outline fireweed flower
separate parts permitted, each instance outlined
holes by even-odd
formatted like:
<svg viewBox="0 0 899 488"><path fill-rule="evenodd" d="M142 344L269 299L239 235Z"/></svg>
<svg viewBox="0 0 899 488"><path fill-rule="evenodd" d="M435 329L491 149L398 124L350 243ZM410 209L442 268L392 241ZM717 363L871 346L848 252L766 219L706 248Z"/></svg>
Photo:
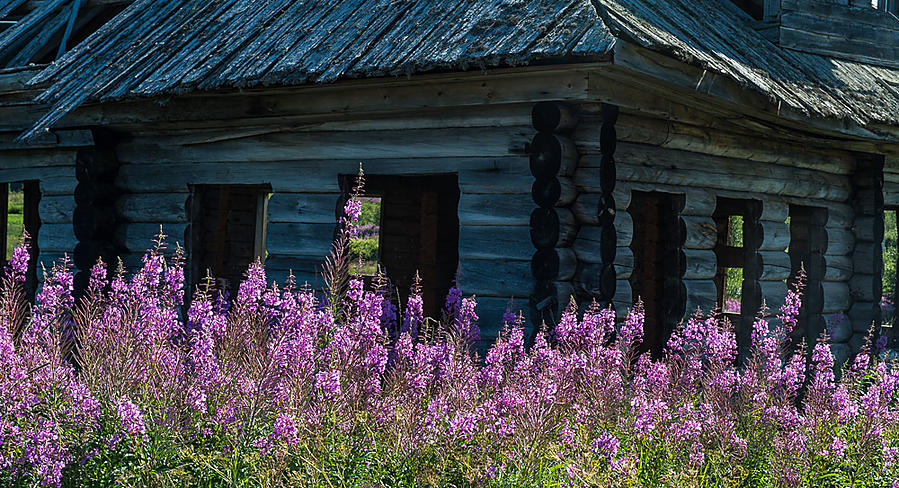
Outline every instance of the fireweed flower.
<svg viewBox="0 0 899 488"><path fill-rule="evenodd" d="M508 309L501 324L479 324L476 299L452 289L437 329L419 335L425 321L420 294L412 292L397 332L398 314L383 290L369 290L361 280L348 280L340 314L323 305L311 290L269 286L261 262L251 265L233 300L200 289L183 312L184 272L180 256L165 257L157 248L146 255L141 269L131 276L95 266L88 289L96 296L82 308L71 298L72 278L65 266L52 267L21 337L14 337L11 311L0 314L0 485L16 485L21 478L57 487L69 473L99 469L114 449L118 456L150 439L192 449L216 463L215 452L241 456L248 445L261 466L309 483L307 457L319 460L338 452L361 452L365 469L390 457L434 464L435 471L457 469L452 459L465 459L465 480L531 483L532 466L565 466L551 482L606 486L648 474L654 464L694 482L705 472L751 472L761 466L770 482L795 487L821 474L815 469L849 469L871 486L887 486L896 477L899 446L899 372L876 356L860 354L838 381L828 340L823 336L810 355L788 342L802 300L798 292L789 296L778 320L759 318L754 325L750 360L738 365L734 329L717 314L689 318L672 333L662 354L635 354L643 336L644 311L638 306L622 321L611 308L569 306L555 330L538 330ZM482 359L470 346L480 325L500 331ZM75 334L79 369L73 367L60 340ZM352 462L340 466L354 483Z"/></svg>

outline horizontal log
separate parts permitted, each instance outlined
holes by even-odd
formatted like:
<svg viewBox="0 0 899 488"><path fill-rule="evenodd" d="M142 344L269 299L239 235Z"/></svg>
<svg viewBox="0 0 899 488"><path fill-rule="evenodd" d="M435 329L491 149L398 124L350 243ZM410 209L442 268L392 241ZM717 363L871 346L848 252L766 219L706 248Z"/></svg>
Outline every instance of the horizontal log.
<svg viewBox="0 0 899 488"><path fill-rule="evenodd" d="M552 132L558 133L571 131L577 126L578 118L576 108L566 104L555 102L538 102L533 106L532 113L532 123L535 129L539 131Z"/></svg>
<svg viewBox="0 0 899 488"><path fill-rule="evenodd" d="M717 242L717 230L715 222L711 217L703 216L682 216L681 219L684 225L683 229L685 238L683 246L686 249L710 249L714 248Z"/></svg>
<svg viewBox="0 0 899 488"><path fill-rule="evenodd" d="M572 246L577 255L579 261L587 263L607 263L613 261L615 252L617 247L627 247L628 241L624 240L620 241L617 238L617 233L613 227L609 226L582 226L577 238Z"/></svg>
<svg viewBox="0 0 899 488"><path fill-rule="evenodd" d="M341 199L341 193L273 193L268 202L268 222L310 223L324 223L337 224L337 206Z"/></svg>
<svg viewBox="0 0 899 488"><path fill-rule="evenodd" d="M752 160L746 164L774 163L838 174L847 174L853 166L852 156L846 151L815 150L797 145L770 140L761 148L756 137L751 137L724 129L710 128L710 121L701 121L699 126L673 121L670 111L659 111L658 118L621 113L616 128L620 145L629 144L659 146L659 150L679 150L692 152L709 157L722 157ZM602 123L594 118L582 118L573 136L580 150L585 153L600 153L599 129ZM679 110L691 111L688 115L691 121L696 122L696 111L682 106ZM647 99L644 94L634 94L642 100ZM671 107L670 102L665 99L665 106ZM660 110L657 106L646 110Z"/></svg>
<svg viewBox="0 0 899 488"><path fill-rule="evenodd" d="M690 316L699 309L705 314L712 310L717 306L717 288L713 280L683 280L686 291L686 302L685 313Z"/></svg>
<svg viewBox="0 0 899 488"><path fill-rule="evenodd" d="M160 194L129 194L123 195L116 201L115 208L118 216L126 221L133 222L168 223L182 223L188 221L188 200L190 195L186 193L164 193Z"/></svg>
<svg viewBox="0 0 899 488"><path fill-rule="evenodd" d="M79 269L84 270L90 270L101 259L106 263L112 263L116 261L117 257L117 251L114 245L106 241L97 241L91 240L89 241L81 241L77 243L72 253L74 266Z"/></svg>
<svg viewBox="0 0 899 488"><path fill-rule="evenodd" d="M884 223L882 215L875 216L861 216L857 218L852 226L852 230L855 235L857 241L864 241L881 242L883 238L884 228Z"/></svg>
<svg viewBox="0 0 899 488"><path fill-rule="evenodd" d="M700 188L687 188L684 192L684 206L680 214L686 216L711 216L714 212L717 205L717 199L714 193Z"/></svg>
<svg viewBox="0 0 899 488"><path fill-rule="evenodd" d="M541 207L532 211L529 221L531 243L538 248L565 247L571 245L578 233L578 227L573 214L568 208L549 208Z"/></svg>
<svg viewBox="0 0 899 488"><path fill-rule="evenodd" d="M832 255L843 256L851 254L855 246L855 235L848 229L844 229L827 227L827 246L826 255Z"/></svg>
<svg viewBox="0 0 899 488"><path fill-rule="evenodd" d="M530 267L530 260L521 261L488 259L484 260L480 259L460 258L458 273L458 282L460 286L466 293L487 296L529 296L535 282Z"/></svg>
<svg viewBox="0 0 899 488"><path fill-rule="evenodd" d="M570 208L581 225L602 225L613 220L617 212L626 211L631 198L630 189L620 189L616 188L611 195L600 193L590 192L581 192Z"/></svg>
<svg viewBox="0 0 899 488"><path fill-rule="evenodd" d="M63 224L72 222L73 214L75 207L75 202L73 197L70 193L69 195L42 195L39 204L39 215L42 223L59 223Z"/></svg>
<svg viewBox="0 0 899 488"><path fill-rule="evenodd" d="M715 277L718 269L716 256L714 250L702 249L683 249L686 267L683 276L683 280L709 280Z"/></svg>
<svg viewBox="0 0 899 488"><path fill-rule="evenodd" d="M855 216L855 212L851 205L843 203L831 202L826 202L826 207L825 205L827 216L826 225L827 227L848 228L854 223Z"/></svg>
<svg viewBox="0 0 899 488"><path fill-rule="evenodd" d="M298 160L356 160L356 167L360 161L383 158L468 157L501 157L520 153L530 140L534 130L529 126L514 127L476 128L419 129L340 132L274 132L229 139L198 139L192 135L181 137L157 137L151 140L139 139L118 145L117 152L120 161L137 164L154 164L160 161L240 163Z"/></svg>
<svg viewBox="0 0 899 488"><path fill-rule="evenodd" d="M17 149L6 150L0 151L0 166L4 172L12 170L34 170L39 168L42 171L51 167L65 167L69 169L74 177L74 169L76 149L43 149L41 150Z"/></svg>
<svg viewBox="0 0 899 488"><path fill-rule="evenodd" d="M80 205L75 208L72 219L75 236L82 241L97 239L108 239L109 234L114 231L116 224L115 212L112 207L99 205L87 206Z"/></svg>
<svg viewBox="0 0 899 488"><path fill-rule="evenodd" d="M857 242L852 255L854 272L864 274L873 274L880 275L882 271L883 250L879 241L875 243L863 242Z"/></svg>
<svg viewBox="0 0 899 488"><path fill-rule="evenodd" d="M266 237L265 246L269 253L281 256L317 256L323 259L330 252L336 229L335 224L291 223L270 223L266 229Z"/></svg>
<svg viewBox="0 0 899 488"><path fill-rule="evenodd" d="M776 281L758 281L758 285L760 290L762 300L764 300L764 304L767 308L769 313L777 314L784 303L788 288L786 281L774 280Z"/></svg>
<svg viewBox="0 0 899 488"><path fill-rule="evenodd" d="M752 192L801 197L810 197L844 202L849 196L849 182L845 177L816 171L796 169L773 164L755 163L682 151L667 150L645 145L620 144L615 156L617 163L617 178L622 181L638 181L721 189L746 190L748 180L752 182ZM579 163L581 168L596 168L601 164L601 159L594 155L583 155ZM585 171L580 174L587 178L596 178L594 172ZM593 181L589 185L597 186L598 182Z"/></svg>
<svg viewBox="0 0 899 488"><path fill-rule="evenodd" d="M153 165L123 164L116 179L116 185L127 192L150 193L187 192L189 184L270 184L274 192L297 193L329 193L340 192L338 174L357 174L361 160L366 174L405 175L436 173L445 173L449 167L459 172L459 183L464 193L528 193L533 179L528 169L524 155L511 157L411 158L328 160L296 160L257 162L250 165L240 161L230 163L216 162L157 162ZM167 171L167 178L157 178L160 171Z"/></svg>
<svg viewBox="0 0 899 488"><path fill-rule="evenodd" d="M460 197L458 205L459 225L485 225L489 226L498 225L508 226L521 225L526 226L530 224L530 212L535 206L529 193L519 194L485 194L471 195L463 193Z"/></svg>
<svg viewBox="0 0 899 488"><path fill-rule="evenodd" d="M762 202L762 212L758 220L778 222L785 222L789 216L790 212L790 204L786 201L770 197Z"/></svg>
<svg viewBox="0 0 899 488"><path fill-rule="evenodd" d="M578 161L577 148L572 140L564 136L541 132L534 136L530 144L530 169L535 178L549 178L555 176L571 176L577 167Z"/></svg>
<svg viewBox="0 0 899 488"><path fill-rule="evenodd" d="M619 321L625 319L632 308L636 297L633 297L631 285L629 281L625 280L618 280L616 284L616 290L613 299L613 305L616 312L616 316Z"/></svg>
<svg viewBox="0 0 899 488"><path fill-rule="evenodd" d="M612 290L616 288L617 270L612 267L594 263L583 263L582 261L579 265L573 281L579 295L588 297L598 300L609 295Z"/></svg>
<svg viewBox="0 0 899 488"><path fill-rule="evenodd" d="M476 296L476 312L479 318L478 324L483 342L487 342L498 336L503 327L503 319L507 309L516 315L521 314L524 320L523 324L527 330L531 328L530 313L527 298L521 298Z"/></svg>
<svg viewBox="0 0 899 488"><path fill-rule="evenodd" d="M759 254L762 262L760 280L773 281L785 280L790 277L792 266L790 256L788 253L781 251L760 251Z"/></svg>
<svg viewBox="0 0 899 488"><path fill-rule="evenodd" d="M822 312L827 313L833 313L841 311L845 311L850 307L852 300L848 283L842 282L821 282L823 293L823 301Z"/></svg>
<svg viewBox="0 0 899 488"><path fill-rule="evenodd" d="M770 251L784 251L790 244L791 234L789 226L784 221L759 221L762 231L762 240L759 246L759 250Z"/></svg>
<svg viewBox="0 0 899 488"><path fill-rule="evenodd" d="M41 251L46 251L67 252L71 254L77 241L75 237L73 227L71 223L63 223L59 224L42 224L38 231L37 244Z"/></svg>
<svg viewBox="0 0 899 488"><path fill-rule="evenodd" d="M166 236L165 242L167 248L173 249L180 244L182 250L186 248L186 241L189 237L187 233L191 224L183 223L168 223L164 224L144 223L126 223L116 227L114 235L115 242L127 252L140 253L153 247L160 233Z"/></svg>
<svg viewBox="0 0 899 488"><path fill-rule="evenodd" d="M851 278L853 271L852 259L848 256L825 256L826 260L826 270L824 278L825 281L847 281Z"/></svg>
<svg viewBox="0 0 899 488"><path fill-rule="evenodd" d="M530 227L526 226L461 226L459 232L459 258L494 259L506 259L525 260L530 259L534 251L530 238Z"/></svg>
<svg viewBox="0 0 899 488"><path fill-rule="evenodd" d="M852 328L855 333L860 334L867 334L870 330L879 320L880 314L879 303L859 301L852 304L847 314L852 323Z"/></svg>
<svg viewBox="0 0 899 488"><path fill-rule="evenodd" d="M630 278L633 273L635 262L633 251L630 247L619 247L616 249L615 258L613 262L616 273L616 278L620 280Z"/></svg>
<svg viewBox="0 0 899 488"><path fill-rule="evenodd" d="M569 177L553 177L545 179L536 179L532 185L531 194L536 205L544 207L557 206L564 207L570 205L577 198L577 191Z"/></svg>
<svg viewBox="0 0 899 488"><path fill-rule="evenodd" d="M577 267L577 258L574 252L569 248L546 248L542 249L538 249L534 254L531 261L531 268L533 276L538 280L567 281L571 279L574 275Z"/></svg>
<svg viewBox="0 0 899 488"><path fill-rule="evenodd" d="M843 283L848 286L851 296L854 301L880 301L882 297L882 283L880 274L874 274L862 273L856 270L848 283Z"/></svg>
<svg viewBox="0 0 899 488"><path fill-rule="evenodd" d="M557 323L563 312L568 305L575 297L576 292L574 286L569 282L541 282L536 285L533 295L529 298L530 314L533 325L543 328L550 328Z"/></svg>
<svg viewBox="0 0 899 488"><path fill-rule="evenodd" d="M79 182L96 181L109 181L113 179L117 171L119 164L113 150L109 149L94 147L88 147L77 150L75 163L75 175Z"/></svg>

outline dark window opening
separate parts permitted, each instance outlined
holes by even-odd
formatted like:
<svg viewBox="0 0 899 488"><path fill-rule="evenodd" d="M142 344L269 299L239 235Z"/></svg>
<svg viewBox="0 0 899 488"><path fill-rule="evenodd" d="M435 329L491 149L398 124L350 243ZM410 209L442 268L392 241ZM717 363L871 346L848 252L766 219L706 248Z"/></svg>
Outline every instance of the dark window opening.
<svg viewBox="0 0 899 488"><path fill-rule="evenodd" d="M682 245L679 228L678 210L683 207L683 196L657 192L633 192L628 212L632 215L634 223L634 235L631 246L634 257L634 270L630 280L633 297L643 300L645 313L644 332L644 348L659 354L676 324L683 315L685 306L685 295L680 291L682 274L680 263L682 259L680 249Z"/></svg>
<svg viewBox="0 0 899 488"><path fill-rule="evenodd" d="M193 189L191 209L192 220L191 245L191 281L196 285L202 283L208 274L215 279L214 289L234 296L249 264L257 258L265 260L265 252L267 204L271 191L269 185L195 185Z"/></svg>
<svg viewBox="0 0 899 488"><path fill-rule="evenodd" d="M760 201L725 198L718 197L714 216L717 232L715 251L717 263L717 271L714 279L717 291L717 302L723 313L734 325L740 350L745 352L750 344L751 324L760 307L761 295L757 280L760 274L757 251L761 241L761 234L757 220L761 210Z"/></svg>
<svg viewBox="0 0 899 488"><path fill-rule="evenodd" d="M790 258L791 272L790 285L793 285L802 269L805 273L805 284L798 325L794 331L794 344L798 344L798 339L805 338L808 344L813 344L826 327L825 319L822 315L823 303L823 291L821 283L826 272L826 264L824 256L827 245L825 226L828 212L825 208L795 205L790 205L790 209L788 222L790 231L790 244L788 250Z"/></svg>
<svg viewBox="0 0 899 488"><path fill-rule="evenodd" d="M4 243L3 247L4 251L2 263L4 267L11 257L23 234L27 232L30 237L30 259L26 282L26 293L29 298L33 299L37 286L37 266L36 259L39 254L38 239L38 234L41 223L39 216L40 189L38 181L29 181L14 183L0 183L0 204L6 210L0 213L0 235Z"/></svg>
<svg viewBox="0 0 899 488"><path fill-rule="evenodd" d="M366 275L378 268L389 281L388 291L399 294L398 299L405 303L417 273L420 278L425 315L438 316L446 295L454 281L458 262L459 225L457 208L460 194L457 175L418 176L365 175L363 214L368 200L374 213L375 202L379 203L379 217L377 239L377 265L363 260L360 274ZM341 184L346 197L355 185L355 175L341 176ZM375 247L369 242L368 248Z"/></svg>

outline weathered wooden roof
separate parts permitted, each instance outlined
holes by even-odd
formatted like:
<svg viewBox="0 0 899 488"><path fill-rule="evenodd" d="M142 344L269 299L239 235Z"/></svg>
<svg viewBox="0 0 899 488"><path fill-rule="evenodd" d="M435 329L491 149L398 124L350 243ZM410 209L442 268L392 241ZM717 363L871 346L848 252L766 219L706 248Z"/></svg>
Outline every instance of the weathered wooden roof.
<svg viewBox="0 0 899 488"><path fill-rule="evenodd" d="M212 90L334 82L340 79L523 65L551 61L578 62L612 55L617 37L724 76L811 116L847 119L859 124L876 123L899 125L899 71L780 49L749 27L750 18L723 0L153 0L139 0L35 78L34 82L51 84L39 99L54 105L36 129L48 127L81 103Z"/></svg>

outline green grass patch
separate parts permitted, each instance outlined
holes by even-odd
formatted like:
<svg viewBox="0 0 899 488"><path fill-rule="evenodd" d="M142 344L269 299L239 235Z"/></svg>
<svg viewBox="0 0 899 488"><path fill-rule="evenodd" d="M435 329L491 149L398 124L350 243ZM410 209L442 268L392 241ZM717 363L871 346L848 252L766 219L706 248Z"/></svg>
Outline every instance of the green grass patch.
<svg viewBox="0 0 899 488"><path fill-rule="evenodd" d="M23 220L24 192L18 191L19 192L9 192L6 237L6 259L10 258L22 235L24 226Z"/></svg>

